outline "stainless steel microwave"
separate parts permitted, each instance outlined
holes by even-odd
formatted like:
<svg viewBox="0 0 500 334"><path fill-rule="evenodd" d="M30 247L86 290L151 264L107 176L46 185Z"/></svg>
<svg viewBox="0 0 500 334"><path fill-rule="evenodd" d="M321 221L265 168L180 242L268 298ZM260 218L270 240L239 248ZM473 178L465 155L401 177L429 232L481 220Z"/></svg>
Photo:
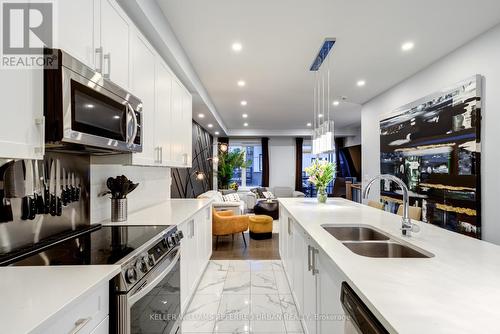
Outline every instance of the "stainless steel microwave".
<svg viewBox="0 0 500 334"><path fill-rule="evenodd" d="M141 100L104 77L101 73L95 71L60 49L45 49L46 56L52 59L45 63L53 65L44 67L44 104L46 148L63 151L85 151L91 153L100 153L141 152L143 143L142 136L142 104Z"/></svg>

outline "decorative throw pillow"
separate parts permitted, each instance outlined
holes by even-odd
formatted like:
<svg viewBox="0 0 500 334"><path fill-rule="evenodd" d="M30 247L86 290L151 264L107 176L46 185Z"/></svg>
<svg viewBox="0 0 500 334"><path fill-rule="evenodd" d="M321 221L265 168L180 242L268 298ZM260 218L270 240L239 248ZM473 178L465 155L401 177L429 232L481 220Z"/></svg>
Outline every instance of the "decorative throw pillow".
<svg viewBox="0 0 500 334"><path fill-rule="evenodd" d="M264 198L267 199L273 199L275 198L273 193L268 191L264 191L266 192L263 192Z"/></svg>
<svg viewBox="0 0 500 334"><path fill-rule="evenodd" d="M232 194L228 194L223 196L222 195L224 203L225 202L239 202L240 200L240 198L238 194L236 193L230 193Z"/></svg>

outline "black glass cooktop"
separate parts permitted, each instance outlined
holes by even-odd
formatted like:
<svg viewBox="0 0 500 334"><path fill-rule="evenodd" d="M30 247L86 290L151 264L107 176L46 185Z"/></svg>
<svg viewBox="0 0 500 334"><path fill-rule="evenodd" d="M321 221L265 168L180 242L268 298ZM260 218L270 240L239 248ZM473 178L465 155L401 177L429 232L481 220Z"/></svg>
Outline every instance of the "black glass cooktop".
<svg viewBox="0 0 500 334"><path fill-rule="evenodd" d="M144 244L169 227L167 226L102 226L98 225L89 227L87 230L79 231L79 235L72 237L57 236L49 243L37 245L32 245L32 249L26 249L13 256L0 257L0 265L25 266L73 265L114 264ZM67 239L64 241L57 240Z"/></svg>

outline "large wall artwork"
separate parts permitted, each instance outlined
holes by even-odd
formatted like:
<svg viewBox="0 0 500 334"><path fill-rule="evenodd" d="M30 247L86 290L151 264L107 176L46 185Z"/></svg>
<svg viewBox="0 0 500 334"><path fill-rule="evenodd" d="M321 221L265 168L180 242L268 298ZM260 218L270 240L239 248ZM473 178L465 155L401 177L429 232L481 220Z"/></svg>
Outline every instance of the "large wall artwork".
<svg viewBox="0 0 500 334"><path fill-rule="evenodd" d="M381 163L381 172L394 175L404 180L410 191L412 204L422 207L422 220L449 230L481 239L480 202L480 137L481 105L481 76L477 75L440 92L431 95L402 107L380 121ZM381 194L389 209L395 210L401 199L400 193L393 184L383 183Z"/></svg>

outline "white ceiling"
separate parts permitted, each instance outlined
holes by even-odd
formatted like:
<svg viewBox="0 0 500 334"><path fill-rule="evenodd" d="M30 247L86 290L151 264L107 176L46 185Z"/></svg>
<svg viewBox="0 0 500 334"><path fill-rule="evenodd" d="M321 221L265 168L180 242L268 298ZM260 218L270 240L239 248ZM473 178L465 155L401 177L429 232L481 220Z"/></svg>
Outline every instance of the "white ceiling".
<svg viewBox="0 0 500 334"><path fill-rule="evenodd" d="M312 120L312 85L314 76L308 69L325 37L335 37L337 41L332 55L333 91L334 97L346 96L349 102L334 108L336 128L360 127L360 105L420 70L500 22L500 1L492 0L297 0L157 0L171 26L230 132L243 130L242 112L249 114L247 130L265 132L307 129L306 124ZM401 52L401 43L412 40L416 47L408 53ZM230 46L235 40L244 44L241 53L235 55ZM209 112L202 103L195 103L194 117L200 112ZM360 78L366 80L366 86L361 88L355 85ZM243 89L236 84L241 78L247 82ZM239 106L242 99L249 101L246 107ZM197 120L203 125L211 120Z"/></svg>

